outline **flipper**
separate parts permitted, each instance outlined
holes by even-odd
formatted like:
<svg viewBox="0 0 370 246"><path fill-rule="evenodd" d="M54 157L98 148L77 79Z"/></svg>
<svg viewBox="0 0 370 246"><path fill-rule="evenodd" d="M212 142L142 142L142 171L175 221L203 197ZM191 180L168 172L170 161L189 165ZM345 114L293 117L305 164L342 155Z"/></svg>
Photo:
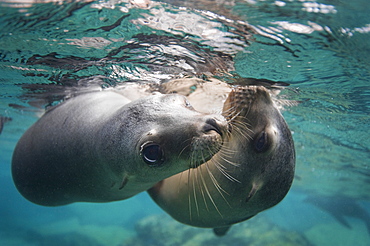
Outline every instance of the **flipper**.
<svg viewBox="0 0 370 246"><path fill-rule="evenodd" d="M227 226L225 227L213 228L213 230L215 234L215 235L219 236L223 236L226 235L226 234L230 228L232 226Z"/></svg>
<svg viewBox="0 0 370 246"><path fill-rule="evenodd" d="M247 202L255 195L259 188L259 186L255 183L253 183L253 185L245 201L246 202Z"/></svg>
<svg viewBox="0 0 370 246"><path fill-rule="evenodd" d="M127 184L128 180L128 175L125 174L123 178L122 182L119 188L119 190L123 189L126 184Z"/></svg>
<svg viewBox="0 0 370 246"><path fill-rule="evenodd" d="M3 129L4 124L7 122L11 121L12 119L12 118L0 116L0 135Z"/></svg>

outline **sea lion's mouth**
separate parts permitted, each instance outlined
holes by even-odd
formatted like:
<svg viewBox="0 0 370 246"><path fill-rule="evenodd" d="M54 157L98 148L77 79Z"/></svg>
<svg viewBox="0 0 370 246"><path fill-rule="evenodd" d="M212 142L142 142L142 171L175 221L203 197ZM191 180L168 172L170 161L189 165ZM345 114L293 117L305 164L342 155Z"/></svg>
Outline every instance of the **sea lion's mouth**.
<svg viewBox="0 0 370 246"><path fill-rule="evenodd" d="M223 139L221 135L217 132L215 130L211 130L212 134L206 134L205 136L194 139L192 144L191 147L191 157L190 155L191 161L190 168L195 168L208 161L218 152L219 152L221 148L223 145Z"/></svg>

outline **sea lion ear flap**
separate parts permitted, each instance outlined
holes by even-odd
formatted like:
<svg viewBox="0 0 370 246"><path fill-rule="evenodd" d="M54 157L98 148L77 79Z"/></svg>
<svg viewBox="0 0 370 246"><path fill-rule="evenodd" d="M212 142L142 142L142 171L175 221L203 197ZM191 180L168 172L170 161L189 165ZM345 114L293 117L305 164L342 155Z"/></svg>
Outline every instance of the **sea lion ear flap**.
<svg viewBox="0 0 370 246"><path fill-rule="evenodd" d="M216 233L214 234L218 236L222 236L226 235L226 234L230 228L232 226L225 226L227 227L223 227L213 228L214 233Z"/></svg>

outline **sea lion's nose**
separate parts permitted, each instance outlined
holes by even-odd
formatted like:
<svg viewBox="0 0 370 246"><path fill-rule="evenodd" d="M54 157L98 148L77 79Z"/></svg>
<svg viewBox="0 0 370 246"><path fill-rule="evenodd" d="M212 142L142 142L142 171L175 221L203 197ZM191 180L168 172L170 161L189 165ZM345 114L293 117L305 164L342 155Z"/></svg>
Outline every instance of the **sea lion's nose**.
<svg viewBox="0 0 370 246"><path fill-rule="evenodd" d="M223 118L217 117L211 117L213 118L208 118L205 122L204 126L203 127L203 132L206 133L213 131L217 132L221 137L227 128L227 125L226 120L222 117Z"/></svg>

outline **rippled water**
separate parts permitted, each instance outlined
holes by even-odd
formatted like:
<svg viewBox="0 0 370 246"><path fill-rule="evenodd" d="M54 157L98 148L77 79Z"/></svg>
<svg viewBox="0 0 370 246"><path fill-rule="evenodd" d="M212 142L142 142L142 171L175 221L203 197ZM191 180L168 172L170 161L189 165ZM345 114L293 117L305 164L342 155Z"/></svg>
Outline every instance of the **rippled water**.
<svg viewBox="0 0 370 246"><path fill-rule="evenodd" d="M281 234L296 232L313 245L370 245L370 135L369 131L370 113L370 5L368 0L342 1L313 1L307 0L272 1L268 0L178 1L152 2L147 6L134 1L118 1L41 1L37 4L30 1L0 1L0 113L1 119L0 152L1 198L0 207L0 241L2 245L50 245L50 240L61 245L120 245L136 234L134 224L150 214L163 214L145 194L120 202L105 204L77 204L56 208L45 208L30 203L20 196L13 185L10 173L10 162L14 145L24 131L35 121L45 106L52 105L72 94L109 87L121 87L133 83L162 84L174 78L188 76L215 76L228 80L231 75L291 83L290 89L284 91L285 98L302 101L299 105L285 110L284 115L293 133L297 155L296 177L291 191L283 202L272 209L259 215L281 230ZM230 238L229 245L241 245ZM253 227L253 219L246 223Z"/></svg>

